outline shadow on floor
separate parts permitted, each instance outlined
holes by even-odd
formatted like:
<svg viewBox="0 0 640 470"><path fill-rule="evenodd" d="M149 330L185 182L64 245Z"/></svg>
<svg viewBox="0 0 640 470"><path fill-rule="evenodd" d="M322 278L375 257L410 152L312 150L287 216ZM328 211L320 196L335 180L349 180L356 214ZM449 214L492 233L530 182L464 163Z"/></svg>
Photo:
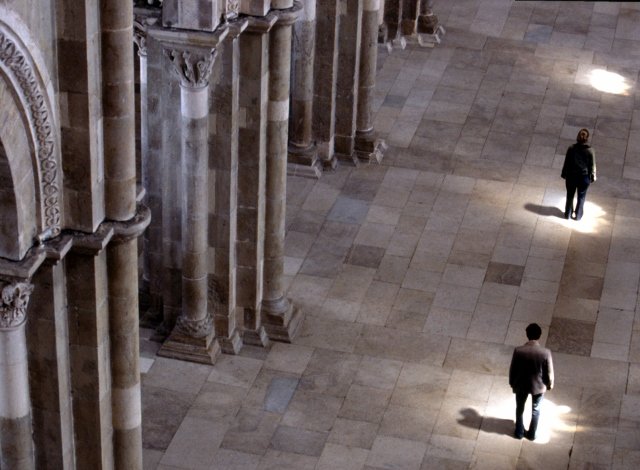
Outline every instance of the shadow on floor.
<svg viewBox="0 0 640 470"><path fill-rule="evenodd" d="M475 410L470 408L460 410L462 418L458 419L458 423L471 428L480 429L485 432L497 434L512 435L514 427L514 420L482 416Z"/></svg>
<svg viewBox="0 0 640 470"><path fill-rule="evenodd" d="M524 208L529 211L542 216L554 216L560 218L564 218L564 212L560 209L556 207L548 206L544 206L530 203L526 203Z"/></svg>

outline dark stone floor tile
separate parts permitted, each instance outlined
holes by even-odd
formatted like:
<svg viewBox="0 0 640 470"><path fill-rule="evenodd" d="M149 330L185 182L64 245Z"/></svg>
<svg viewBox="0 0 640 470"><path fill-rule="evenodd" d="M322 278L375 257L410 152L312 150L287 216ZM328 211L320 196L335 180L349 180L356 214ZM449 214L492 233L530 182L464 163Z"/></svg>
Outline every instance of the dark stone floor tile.
<svg viewBox="0 0 640 470"><path fill-rule="evenodd" d="M151 386L142 386L142 413L144 417L142 428L143 447L149 449L166 450L184 418L191 404L191 401L196 397L189 395Z"/></svg>
<svg viewBox="0 0 640 470"><path fill-rule="evenodd" d="M551 323L546 346L553 351L583 356L590 356L595 328L595 324L571 319L559 318L554 318Z"/></svg>
<svg viewBox="0 0 640 470"><path fill-rule="evenodd" d="M490 282L509 285L520 286L521 284L524 271L524 266L521 266L494 262L490 262L486 271L484 282Z"/></svg>
<svg viewBox="0 0 640 470"><path fill-rule="evenodd" d="M561 280L558 294L567 297L595 300L599 300L601 298L604 281L604 279L600 277L596 277L564 271Z"/></svg>
<svg viewBox="0 0 640 470"><path fill-rule="evenodd" d="M353 245L347 257L346 263L348 264L376 269L378 268L385 253L385 249L384 248L365 245Z"/></svg>

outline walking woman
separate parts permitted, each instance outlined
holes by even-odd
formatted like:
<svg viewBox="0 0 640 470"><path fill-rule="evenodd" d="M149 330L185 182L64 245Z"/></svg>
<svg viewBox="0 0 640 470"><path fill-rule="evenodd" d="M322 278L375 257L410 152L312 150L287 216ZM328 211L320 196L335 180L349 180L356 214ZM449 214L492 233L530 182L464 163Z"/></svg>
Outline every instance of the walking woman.
<svg viewBox="0 0 640 470"><path fill-rule="evenodd" d="M589 131L583 128L578 133L577 138L577 142L568 148L561 174L561 178L565 179L567 193L564 217L568 219L573 216L574 220L581 220L583 213L583 209L587 191L590 184L596 180L596 167L594 151L588 143L589 135ZM577 202L574 210L573 200L577 190Z"/></svg>

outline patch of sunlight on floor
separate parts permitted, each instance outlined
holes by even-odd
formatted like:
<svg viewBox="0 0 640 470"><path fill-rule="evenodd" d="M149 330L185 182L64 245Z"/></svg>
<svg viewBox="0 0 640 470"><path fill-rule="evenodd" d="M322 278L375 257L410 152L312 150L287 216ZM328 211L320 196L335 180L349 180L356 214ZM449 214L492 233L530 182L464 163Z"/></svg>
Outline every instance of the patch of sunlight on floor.
<svg viewBox="0 0 640 470"><path fill-rule="evenodd" d="M631 85L627 83L626 79L622 76L616 73L601 69L595 69L590 72L589 79L592 86L599 91L612 94L621 95L628 95Z"/></svg>
<svg viewBox="0 0 640 470"><path fill-rule="evenodd" d="M583 215L582 219L579 221L572 219L565 219L560 217L556 217L552 219L558 223L578 232L585 233L597 233L602 229L610 226L612 222L605 218L606 212L598 205L587 200L585 203ZM565 197L560 197L556 203L557 207L561 208L561 211L564 212Z"/></svg>
<svg viewBox="0 0 640 470"><path fill-rule="evenodd" d="M551 400L545 397L542 402L540 419L537 430L535 444L545 444L553 441L554 435L568 432L573 434L576 430L576 424L571 420L570 416L571 408L564 405L558 405ZM509 430L512 434L515 426L515 394L512 398L496 405L489 407L485 417L489 416L493 418L508 419L512 421L513 425ZM531 397L529 397L526 404L524 414L524 419L525 429L528 429L531 416Z"/></svg>

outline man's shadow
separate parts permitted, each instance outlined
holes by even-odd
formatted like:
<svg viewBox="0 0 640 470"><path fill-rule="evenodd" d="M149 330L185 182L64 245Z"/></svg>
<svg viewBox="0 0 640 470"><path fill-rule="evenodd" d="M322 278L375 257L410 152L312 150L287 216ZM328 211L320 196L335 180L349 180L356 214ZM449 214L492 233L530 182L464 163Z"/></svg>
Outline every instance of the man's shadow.
<svg viewBox="0 0 640 470"><path fill-rule="evenodd" d="M462 418L457 420L459 424L475 429L480 429L485 432L498 434L511 435L513 434L514 426L514 421L509 419L504 419L482 416L475 410L470 408L460 410Z"/></svg>
<svg viewBox="0 0 640 470"><path fill-rule="evenodd" d="M530 203L526 203L524 208L529 211L542 216L546 216L550 217L553 216L560 218L564 218L564 212L560 209L556 207L548 206L544 206Z"/></svg>

